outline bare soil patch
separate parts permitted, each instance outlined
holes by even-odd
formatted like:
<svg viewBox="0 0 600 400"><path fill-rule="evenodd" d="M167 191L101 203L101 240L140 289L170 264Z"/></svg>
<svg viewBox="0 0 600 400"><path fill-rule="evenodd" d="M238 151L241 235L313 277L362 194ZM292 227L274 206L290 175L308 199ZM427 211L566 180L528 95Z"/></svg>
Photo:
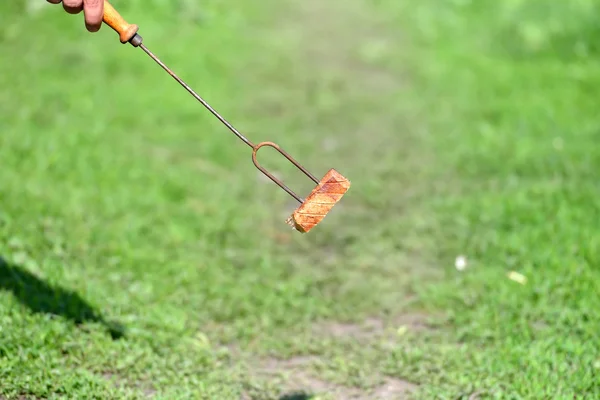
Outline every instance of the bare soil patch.
<svg viewBox="0 0 600 400"><path fill-rule="evenodd" d="M281 391L279 399L308 399L317 395L335 399L364 400L377 399L382 400L403 399L418 386L405 380L388 377L384 378L382 383L371 389L365 389L346 386L329 382L319 377L310 369L311 363L318 362L318 357L294 357L284 360L270 358L263 361L257 368L256 374L269 375L275 374L281 377Z"/></svg>
<svg viewBox="0 0 600 400"><path fill-rule="evenodd" d="M358 387L329 381L319 373L319 368L325 359L318 355L293 356L285 359L272 357L257 358L250 362L251 368L251 375L262 381L274 383L278 390L278 400L307 399L317 396L321 399L331 399L366 400L375 399L385 400L392 399L407 399L411 392L417 388L416 384L402 379L381 375L369 377L367 387ZM434 328L427 322L431 316L421 313L400 315L386 320L374 317L365 319L362 323L354 323L331 321L315 324L311 329L310 335L314 340L331 339L342 342L346 340L357 341L367 346L377 342L391 345L401 336L408 332L422 332Z"/></svg>
<svg viewBox="0 0 600 400"><path fill-rule="evenodd" d="M347 323L332 321L324 322L313 327L313 331L316 335L344 339L351 339L366 342L379 339L392 338L400 334L411 332L419 332L434 328L427 322L431 316L421 313L413 313L411 314L403 314L386 321L382 319L373 317L367 319L361 323Z"/></svg>

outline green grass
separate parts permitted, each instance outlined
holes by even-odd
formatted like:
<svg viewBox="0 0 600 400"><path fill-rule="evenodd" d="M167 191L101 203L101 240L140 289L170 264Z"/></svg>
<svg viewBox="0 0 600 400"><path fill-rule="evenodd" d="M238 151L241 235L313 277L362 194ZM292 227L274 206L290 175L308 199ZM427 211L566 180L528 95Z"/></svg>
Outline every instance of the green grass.
<svg viewBox="0 0 600 400"><path fill-rule="evenodd" d="M81 16L71 16L51 4L29 13L24 0L0 4L0 398L54 398L275 399L292 398L292 385L265 370L290 371L293 361L309 356L314 363L301 367L303 375L312 372L320 381L304 379L304 399L324 386L369 395L387 375L418 385L406 398L515 398L599 398L600 248L598 184L600 123L596 86L600 83L598 1L581 0L552 4L542 1L318 1L146 2L113 2L130 22L139 23L146 45L253 141L275 140L318 176L335 167L352 181L350 192L325 220L307 236L292 232L284 221L296 206L284 192L260 178L251 161L249 150L138 49L120 45L114 32L86 33ZM262 163L279 172L297 192L308 193L312 184L274 153L264 149ZM377 320L393 333L383 338L356 332L363 321ZM453 262L461 254L468 259L467 269L457 272ZM507 278L509 270L527 276L525 285Z"/></svg>

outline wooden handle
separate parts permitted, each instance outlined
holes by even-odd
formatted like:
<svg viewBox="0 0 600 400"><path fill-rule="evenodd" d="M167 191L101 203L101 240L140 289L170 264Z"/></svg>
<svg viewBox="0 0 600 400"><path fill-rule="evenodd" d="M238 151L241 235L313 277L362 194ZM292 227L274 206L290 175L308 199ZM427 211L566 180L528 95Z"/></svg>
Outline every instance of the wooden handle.
<svg viewBox="0 0 600 400"><path fill-rule="evenodd" d="M104 0L104 7L103 22L109 26L119 34L121 43L127 43L135 36L139 29L138 25L128 23L116 10L107 0Z"/></svg>

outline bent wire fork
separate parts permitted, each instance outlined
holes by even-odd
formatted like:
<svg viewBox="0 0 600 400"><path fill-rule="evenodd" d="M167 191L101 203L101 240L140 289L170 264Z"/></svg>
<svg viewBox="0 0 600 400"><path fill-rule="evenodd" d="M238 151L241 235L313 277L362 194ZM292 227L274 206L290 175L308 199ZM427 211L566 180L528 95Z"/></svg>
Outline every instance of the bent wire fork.
<svg viewBox="0 0 600 400"><path fill-rule="evenodd" d="M304 203L306 201L299 196L280 180L258 163L257 158L257 153L260 148L267 146L274 148L314 182L315 184L319 184L319 180L294 159L290 154L283 150L280 146L273 142L265 141L253 146L252 160L257 169L258 169L286 192L300 203Z"/></svg>
<svg viewBox="0 0 600 400"><path fill-rule="evenodd" d="M347 191L351 182L334 169L330 169L320 181L300 164L288 153L272 142L262 142L257 145L253 145L252 159L254 164L260 171L301 204L286 221L292 228L303 233L307 233L323 219ZM286 185L258 163L257 158L258 150L266 146L271 147L275 149L289 161L313 181L316 185L307 198L303 199L299 196Z"/></svg>

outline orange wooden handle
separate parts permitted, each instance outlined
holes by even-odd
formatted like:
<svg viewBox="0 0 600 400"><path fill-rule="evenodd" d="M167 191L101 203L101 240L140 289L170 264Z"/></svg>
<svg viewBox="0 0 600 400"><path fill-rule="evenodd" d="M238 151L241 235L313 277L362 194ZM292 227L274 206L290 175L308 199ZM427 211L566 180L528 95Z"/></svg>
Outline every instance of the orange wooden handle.
<svg viewBox="0 0 600 400"><path fill-rule="evenodd" d="M104 7L103 22L109 26L119 34L121 43L126 43L129 41L135 36L139 29L137 25L128 23L116 10L107 0L104 0Z"/></svg>

